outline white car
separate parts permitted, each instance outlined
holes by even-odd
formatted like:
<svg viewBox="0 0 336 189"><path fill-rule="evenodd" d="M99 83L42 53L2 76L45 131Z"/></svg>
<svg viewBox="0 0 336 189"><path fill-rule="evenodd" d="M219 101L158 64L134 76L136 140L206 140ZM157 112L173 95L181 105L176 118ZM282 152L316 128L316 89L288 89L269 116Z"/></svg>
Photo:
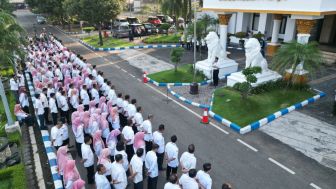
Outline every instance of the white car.
<svg viewBox="0 0 336 189"><path fill-rule="evenodd" d="M37 16L36 20L37 18L37 23L40 24L45 24L46 23L46 19L42 16Z"/></svg>

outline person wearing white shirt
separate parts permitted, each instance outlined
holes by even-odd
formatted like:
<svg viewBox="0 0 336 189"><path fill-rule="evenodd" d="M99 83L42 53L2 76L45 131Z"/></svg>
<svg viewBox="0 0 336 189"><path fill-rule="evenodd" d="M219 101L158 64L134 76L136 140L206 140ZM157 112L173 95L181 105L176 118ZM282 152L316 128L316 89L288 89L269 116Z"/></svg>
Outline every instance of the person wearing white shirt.
<svg viewBox="0 0 336 189"><path fill-rule="evenodd" d="M213 77L212 75L213 80L213 84L216 88L218 86L219 76L218 78L219 72L218 57L216 57L215 60L212 65L213 73Z"/></svg>
<svg viewBox="0 0 336 189"><path fill-rule="evenodd" d="M49 102L49 106L53 122L54 126L55 125L57 124L58 110L56 103L55 97L55 93L51 93L50 96Z"/></svg>
<svg viewBox="0 0 336 189"><path fill-rule="evenodd" d="M129 104L130 95L129 97L129 95L125 95L124 98L123 102L122 103L122 112L119 117L120 117L120 123L122 127L126 125L127 123L127 116L128 118L127 108Z"/></svg>
<svg viewBox="0 0 336 189"><path fill-rule="evenodd" d="M118 108L119 115L120 117L120 115L123 111L122 107L123 105L122 93L118 93L116 101L116 104Z"/></svg>
<svg viewBox="0 0 336 189"><path fill-rule="evenodd" d="M44 110L44 107L41 100L40 99L40 94L35 94L35 99L36 97L35 104L35 109L36 113L38 116L40 127L41 130L46 130L47 128L45 126Z"/></svg>
<svg viewBox="0 0 336 189"><path fill-rule="evenodd" d="M97 89L97 85L95 84L93 84L93 88L91 89L91 93L92 101L93 99L96 104L96 106L99 102L99 97L100 99L99 94L99 93Z"/></svg>
<svg viewBox="0 0 336 189"><path fill-rule="evenodd" d="M68 125L65 123L63 123L61 128L62 132L62 139L63 141L62 146L70 145L69 144L69 138L68 129Z"/></svg>
<svg viewBox="0 0 336 189"><path fill-rule="evenodd" d="M63 75L59 67L58 65L55 71L55 75L57 76L58 80L59 81L63 81Z"/></svg>
<svg viewBox="0 0 336 189"><path fill-rule="evenodd" d="M143 189L143 162L142 158L144 151L144 149L140 148L138 149L137 149L136 153L132 158L130 162L130 169L131 175L130 177L133 181L134 185L134 189Z"/></svg>
<svg viewBox="0 0 336 189"><path fill-rule="evenodd" d="M144 121L143 122L141 127L142 127L145 134L144 139L146 147L146 152L150 151L152 146L153 137L152 132L152 126L151 122L153 118L153 116L154 115L150 114L148 115L148 119Z"/></svg>
<svg viewBox="0 0 336 189"><path fill-rule="evenodd" d="M128 105L127 108L128 119L132 119L137 111L136 112L136 107L135 105L137 101L135 100L137 99L132 99L131 102L132 103Z"/></svg>
<svg viewBox="0 0 336 189"><path fill-rule="evenodd" d="M89 103L90 99L88 94L87 91L87 86L85 85L83 85L81 91L80 90L80 95L82 102L82 103L84 106L84 110L87 111L89 110Z"/></svg>
<svg viewBox="0 0 336 189"><path fill-rule="evenodd" d="M92 76L97 77L97 74L96 65L93 65L92 73L91 71Z"/></svg>
<svg viewBox="0 0 336 189"><path fill-rule="evenodd" d="M106 171L106 167L105 169L104 165L100 164L97 167L97 171L95 175L95 179L96 189L111 189L111 183L110 183L105 175Z"/></svg>
<svg viewBox="0 0 336 189"><path fill-rule="evenodd" d="M196 161L197 161L195 156L194 155L195 148L194 144L190 144L188 147L188 151L183 153L180 158L181 168L182 166L182 172L185 173L189 172L190 169L195 169L196 167Z"/></svg>
<svg viewBox="0 0 336 189"><path fill-rule="evenodd" d="M50 98L50 94L53 93L55 93L55 89L54 89L52 84L48 84L47 93L47 97Z"/></svg>
<svg viewBox="0 0 336 189"><path fill-rule="evenodd" d="M205 189L211 189L212 187L212 180L209 174L209 173L211 169L211 164L209 163L204 163L203 166L203 170L199 170L197 173L196 178L198 180L200 185Z"/></svg>
<svg viewBox="0 0 336 189"><path fill-rule="evenodd" d="M114 189L126 189L127 185L127 178L126 173L123 167L123 157L121 154L117 154L115 157L115 161L112 164L112 175L111 173L112 179L112 183L114 187Z"/></svg>
<svg viewBox="0 0 336 189"><path fill-rule="evenodd" d="M83 124L79 124L76 128L76 130L73 125L73 132L75 136L76 144L76 146L77 152L80 158L82 158L81 146L84 142L84 131Z"/></svg>
<svg viewBox="0 0 336 189"><path fill-rule="evenodd" d="M47 88L43 88L41 95L40 93L40 98L42 103L44 107L44 114L45 122L48 124L50 124L49 117L49 106L48 99L46 95L47 95Z"/></svg>
<svg viewBox="0 0 336 189"><path fill-rule="evenodd" d="M166 160L167 162L166 177L167 181L169 179L171 174L177 174L178 166L179 165L178 156L179 150L176 144L177 139L176 135L172 135L174 136L171 136L171 142L168 142L165 147Z"/></svg>
<svg viewBox="0 0 336 189"><path fill-rule="evenodd" d="M174 174L169 177L169 182L168 182L164 185L164 189L181 189L181 188L178 184L178 179L177 175Z"/></svg>
<svg viewBox="0 0 336 189"><path fill-rule="evenodd" d="M134 142L134 132L131 126L128 125L132 125L132 120L128 120L128 124L125 126L124 127L122 131L122 135L124 140L126 144L126 152L128 157L128 161L130 161L134 154L133 144Z"/></svg>
<svg viewBox="0 0 336 189"><path fill-rule="evenodd" d="M22 108L26 113L29 113L29 104L28 97L25 90L21 92L19 96L19 101Z"/></svg>
<svg viewBox="0 0 336 189"><path fill-rule="evenodd" d="M179 182L179 183L182 187L184 189L199 189L200 187L196 179L196 173L197 175L196 169L190 169L188 173L189 174L184 174L180 177ZM202 186L201 189L203 189Z"/></svg>
<svg viewBox="0 0 336 189"><path fill-rule="evenodd" d="M147 170L148 176L148 189L157 189L158 174L158 170L157 157L156 153L159 147L158 145L154 143L152 146L152 147L151 151L148 151L145 158L145 165Z"/></svg>
<svg viewBox="0 0 336 189"><path fill-rule="evenodd" d="M127 172L129 167L129 163L127 154L126 154L124 145L123 141L119 141L116 146L115 155L115 159L118 154L122 155L123 159L123 163L122 164L125 172Z"/></svg>
<svg viewBox="0 0 336 189"><path fill-rule="evenodd" d="M51 129L51 140L52 144L56 149L57 152L58 148L62 146L63 142L63 138L62 134L63 135L61 127L62 127L62 122L58 122L57 125L53 126Z"/></svg>
<svg viewBox="0 0 336 189"><path fill-rule="evenodd" d="M153 143L154 143L160 146L159 147L157 151L157 153L158 167L159 171L163 171L163 167L162 167L164 156L165 142L164 138L162 134L163 134L165 128L163 124L160 124L158 130L153 133Z"/></svg>
<svg viewBox="0 0 336 189"><path fill-rule="evenodd" d="M51 80L53 77L54 79L54 73L53 75L52 69L53 68L49 67L47 72L45 74L47 78Z"/></svg>
<svg viewBox="0 0 336 189"><path fill-rule="evenodd" d="M142 109L140 106L138 108L137 106L137 111L134 116L133 118L134 126L133 131L134 129L135 133L140 132L143 130L141 126L143 122L143 118L141 113Z"/></svg>
<svg viewBox="0 0 336 189"><path fill-rule="evenodd" d="M84 142L81 146L82 158L81 162L84 163L84 166L87 170L87 176L88 184L94 184L94 155L92 151L90 146L92 142L90 136L85 136L84 140L85 144Z"/></svg>
<svg viewBox="0 0 336 189"><path fill-rule="evenodd" d="M61 119L64 123L66 118L68 124L70 124L71 123L69 109L67 98L65 93L65 91L63 91L61 92L62 96L59 97L60 104L61 110Z"/></svg>
<svg viewBox="0 0 336 189"><path fill-rule="evenodd" d="M12 77L9 82L10 86L10 89L13 93L15 97L16 100L18 97L18 90L19 86L17 81L17 77L15 75L13 79Z"/></svg>

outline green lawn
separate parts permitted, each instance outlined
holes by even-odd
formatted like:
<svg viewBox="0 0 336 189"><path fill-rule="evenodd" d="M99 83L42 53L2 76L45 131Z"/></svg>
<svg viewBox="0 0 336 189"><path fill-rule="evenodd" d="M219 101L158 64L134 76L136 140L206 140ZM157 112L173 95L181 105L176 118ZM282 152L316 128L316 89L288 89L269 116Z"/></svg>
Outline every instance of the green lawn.
<svg viewBox="0 0 336 189"><path fill-rule="evenodd" d="M129 42L125 40L112 38L111 37L105 38L103 36L103 46L100 46L99 43L99 36L97 35L91 35L93 36L89 36L82 39L84 42L89 44L97 48L104 48L121 47L136 46L136 44Z"/></svg>
<svg viewBox="0 0 336 189"><path fill-rule="evenodd" d="M173 83L180 83L178 82L187 83L191 83L193 80L193 74L192 69L191 71L192 65L190 64L185 64L183 65L178 67L178 69L176 73L174 69L173 69L155 73L147 76L158 82ZM205 76L202 74L197 72L195 80L197 82L201 82L205 80Z"/></svg>
<svg viewBox="0 0 336 189"><path fill-rule="evenodd" d="M167 35L158 35L150 36L144 39L143 42L146 43L150 44L165 43L179 43L180 37L181 39L181 34L171 34Z"/></svg>
<svg viewBox="0 0 336 189"><path fill-rule="evenodd" d="M232 122L237 124L242 127L244 127L251 123L259 120L267 116L280 110L281 109L286 108L294 104L302 101L313 96L315 94L310 91L302 91L294 89L277 89L270 92L266 92L258 95L249 96L247 100L242 100L240 94L232 89L226 88L221 88L215 91L215 97L213 107L213 112Z"/></svg>

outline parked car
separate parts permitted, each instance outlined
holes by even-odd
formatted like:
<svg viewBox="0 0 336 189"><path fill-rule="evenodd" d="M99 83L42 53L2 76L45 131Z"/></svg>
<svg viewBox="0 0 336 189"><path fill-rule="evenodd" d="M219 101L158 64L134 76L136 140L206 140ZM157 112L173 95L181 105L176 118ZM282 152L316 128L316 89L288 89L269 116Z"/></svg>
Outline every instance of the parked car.
<svg viewBox="0 0 336 189"><path fill-rule="evenodd" d="M144 26L141 24L131 24L129 25L130 29L131 30L132 30L134 37L142 36L146 35L146 31Z"/></svg>
<svg viewBox="0 0 336 189"><path fill-rule="evenodd" d="M157 34L159 30L159 29L154 26L153 24L149 23L144 23L143 26L144 26L146 35Z"/></svg>
<svg viewBox="0 0 336 189"><path fill-rule="evenodd" d="M129 25L128 20L125 18L116 18L118 19L114 20L113 25L115 27L117 27L121 25Z"/></svg>
<svg viewBox="0 0 336 189"><path fill-rule="evenodd" d="M161 24L162 23L160 19L156 17L151 16L149 17L148 18L148 22L156 26Z"/></svg>
<svg viewBox="0 0 336 189"><path fill-rule="evenodd" d="M45 18L42 16L37 16L36 20L37 18L37 23L40 24L45 24L46 22L46 18Z"/></svg>
<svg viewBox="0 0 336 189"><path fill-rule="evenodd" d="M166 15L157 15L157 19L158 17L160 19L162 23L167 23L172 24L174 21L170 16Z"/></svg>
<svg viewBox="0 0 336 189"><path fill-rule="evenodd" d="M129 25L124 23L124 24L119 25L115 27L112 31L112 36L117 38L128 37L129 35L130 28Z"/></svg>
<svg viewBox="0 0 336 189"><path fill-rule="evenodd" d="M129 24L140 24L140 22L138 18L134 17L127 17L127 20Z"/></svg>

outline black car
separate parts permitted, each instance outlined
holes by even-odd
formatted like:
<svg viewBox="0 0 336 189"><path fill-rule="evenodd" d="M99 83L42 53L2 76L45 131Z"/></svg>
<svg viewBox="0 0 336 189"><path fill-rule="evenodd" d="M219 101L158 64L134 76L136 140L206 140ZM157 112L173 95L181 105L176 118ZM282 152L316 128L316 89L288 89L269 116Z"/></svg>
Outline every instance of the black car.
<svg viewBox="0 0 336 189"><path fill-rule="evenodd" d="M150 23L143 23L143 25L145 29L145 33L146 35L157 34L159 30L152 24Z"/></svg>

